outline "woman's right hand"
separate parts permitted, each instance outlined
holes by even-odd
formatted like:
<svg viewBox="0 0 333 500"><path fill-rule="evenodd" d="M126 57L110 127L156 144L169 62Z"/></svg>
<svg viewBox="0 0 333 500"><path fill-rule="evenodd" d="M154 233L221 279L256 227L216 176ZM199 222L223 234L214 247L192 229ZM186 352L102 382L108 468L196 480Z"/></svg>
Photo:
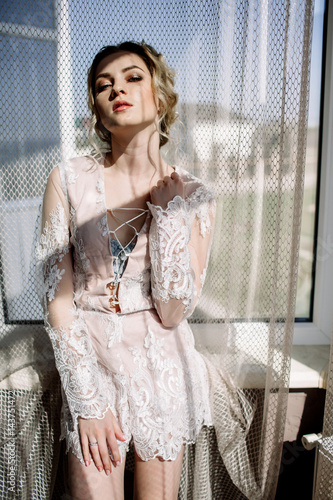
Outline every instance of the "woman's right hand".
<svg viewBox="0 0 333 500"><path fill-rule="evenodd" d="M116 419L111 411L109 409L103 419L84 419L79 416L79 429L83 456L86 466L90 465L91 456L96 467L101 472L104 468L106 475L109 475L112 471L110 455L109 456L108 446L112 452L113 460L112 462L114 467L120 464L121 459L118 447L117 440L125 441L126 439L121 430ZM99 445L89 446L89 443L97 443Z"/></svg>

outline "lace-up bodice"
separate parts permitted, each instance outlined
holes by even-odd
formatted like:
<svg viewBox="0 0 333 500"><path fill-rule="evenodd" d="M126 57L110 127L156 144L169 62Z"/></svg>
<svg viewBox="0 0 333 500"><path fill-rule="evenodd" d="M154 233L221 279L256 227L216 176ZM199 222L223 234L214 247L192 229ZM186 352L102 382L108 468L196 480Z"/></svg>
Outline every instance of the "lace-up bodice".
<svg viewBox="0 0 333 500"><path fill-rule="evenodd" d="M129 208L121 207L123 208L111 209L106 209L115 221L119 223L118 227L114 230L109 229L111 249L113 262L114 280L108 284L111 295L109 301L111 306L116 307L120 304L117 297L118 286L127 264L128 259L135 245L140 232L133 224L135 222L146 217L148 210L137 208ZM128 242L123 245L118 236L119 231L125 227L130 229L132 234ZM124 214L132 212L139 212L128 220L122 219L118 214L119 212Z"/></svg>

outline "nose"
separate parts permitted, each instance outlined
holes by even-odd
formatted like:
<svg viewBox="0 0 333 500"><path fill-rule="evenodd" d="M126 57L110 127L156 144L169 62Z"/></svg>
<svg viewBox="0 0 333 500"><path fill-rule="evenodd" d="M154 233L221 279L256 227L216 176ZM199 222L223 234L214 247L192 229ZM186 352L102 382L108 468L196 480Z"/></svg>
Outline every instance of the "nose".
<svg viewBox="0 0 333 500"><path fill-rule="evenodd" d="M114 100L118 95L122 94L126 94L126 93L123 87L119 85L115 85L112 87L112 91L110 96L110 100Z"/></svg>

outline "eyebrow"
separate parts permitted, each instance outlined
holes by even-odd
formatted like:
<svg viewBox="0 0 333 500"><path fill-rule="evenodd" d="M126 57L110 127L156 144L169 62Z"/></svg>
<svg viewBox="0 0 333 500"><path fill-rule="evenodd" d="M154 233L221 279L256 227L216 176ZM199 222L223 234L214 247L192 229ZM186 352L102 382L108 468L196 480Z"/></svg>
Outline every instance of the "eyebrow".
<svg viewBox="0 0 333 500"><path fill-rule="evenodd" d="M128 71L137 68L135 69L139 69L144 72L144 70L140 67L136 65L131 65L121 70L123 74L124 73ZM110 77L110 74L108 73L99 73L101 74L97 75L95 80L97 80L99 78L106 77Z"/></svg>

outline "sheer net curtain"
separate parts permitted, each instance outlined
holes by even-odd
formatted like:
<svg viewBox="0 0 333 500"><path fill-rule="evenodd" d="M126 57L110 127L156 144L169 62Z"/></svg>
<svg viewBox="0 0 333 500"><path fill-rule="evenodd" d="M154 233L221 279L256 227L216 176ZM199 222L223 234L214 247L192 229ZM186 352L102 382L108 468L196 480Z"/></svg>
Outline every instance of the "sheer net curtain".
<svg viewBox="0 0 333 500"><path fill-rule="evenodd" d="M129 39L144 40L166 55L168 63L177 71L180 123L174 131L174 141L163 151L168 161L181 165L211 184L216 193L218 210L211 259L201 300L192 320L198 347L204 354L213 388L212 401L215 429L203 429L196 444L186 449L179 497L183 499L237 498L273 498L278 477L289 377L289 358L293 329L304 162L313 2L309 0L237 0L110 2L67 0L36 2L3 0L1 8L1 144L1 240L0 397L1 403L0 450L1 470L0 491L3 499L13 491L21 498L49 498L55 485L54 499L63 495L61 473L58 472L60 391L51 348L40 320L42 313L35 291L31 272L33 235L38 209L48 173L62 158L87 153L90 149L87 139L86 71L96 51L103 46Z"/></svg>
<svg viewBox="0 0 333 500"><path fill-rule="evenodd" d="M332 495L333 485L333 414L332 410L333 406L333 335L332 337L327 386L326 390L325 407L323 430L322 437L319 441L318 447L317 464L315 487L315 493L314 498L317 500L329 500Z"/></svg>

